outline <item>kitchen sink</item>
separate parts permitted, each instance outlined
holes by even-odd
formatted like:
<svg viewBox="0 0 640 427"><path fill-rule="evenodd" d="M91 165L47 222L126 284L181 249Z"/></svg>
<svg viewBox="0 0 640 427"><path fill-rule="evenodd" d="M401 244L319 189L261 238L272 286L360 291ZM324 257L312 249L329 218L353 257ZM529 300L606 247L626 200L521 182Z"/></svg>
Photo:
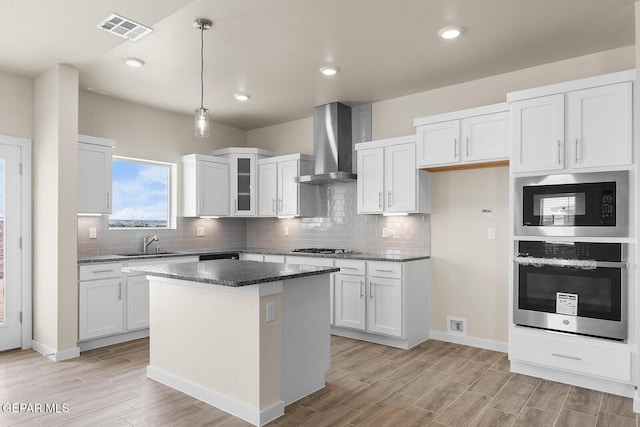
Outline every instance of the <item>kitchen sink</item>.
<svg viewBox="0 0 640 427"><path fill-rule="evenodd" d="M163 251L159 252L154 252L143 254L145 253L124 253L116 254L117 256L130 257L150 257L166 255L172 255L177 253L175 252L168 252Z"/></svg>

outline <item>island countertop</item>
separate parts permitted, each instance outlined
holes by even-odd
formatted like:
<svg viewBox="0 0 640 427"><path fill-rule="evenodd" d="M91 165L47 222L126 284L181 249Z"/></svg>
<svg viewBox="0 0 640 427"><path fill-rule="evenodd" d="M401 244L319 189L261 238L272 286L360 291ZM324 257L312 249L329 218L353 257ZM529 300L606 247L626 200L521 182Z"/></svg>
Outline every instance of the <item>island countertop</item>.
<svg viewBox="0 0 640 427"><path fill-rule="evenodd" d="M214 285L237 287L284 280L336 272L340 271L340 268L301 265L270 263L224 259L225 260L216 260L170 264L144 265L123 268L123 272L141 272L147 275Z"/></svg>

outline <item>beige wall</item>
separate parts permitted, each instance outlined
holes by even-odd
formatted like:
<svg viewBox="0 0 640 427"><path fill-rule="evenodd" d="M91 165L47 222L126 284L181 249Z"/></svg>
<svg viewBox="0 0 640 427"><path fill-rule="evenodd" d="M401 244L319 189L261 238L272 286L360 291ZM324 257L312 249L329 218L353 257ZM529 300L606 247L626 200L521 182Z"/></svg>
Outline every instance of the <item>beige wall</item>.
<svg viewBox="0 0 640 427"><path fill-rule="evenodd" d="M35 341L57 352L73 350L77 343L77 260L76 256L77 208L77 194L78 70L69 66L57 65L36 78L34 88L34 132L33 156L34 242L33 274L34 279L33 288L34 308L33 337Z"/></svg>
<svg viewBox="0 0 640 427"><path fill-rule="evenodd" d="M32 139L33 133L33 80L23 77L16 76L8 73L0 72L0 109L0 134L28 138Z"/></svg>
<svg viewBox="0 0 640 427"><path fill-rule="evenodd" d="M431 222L432 292L431 322L433 330L446 331L446 315L467 318L468 336L491 341L507 342L508 308L507 296L508 286L508 167L468 171L441 172L432 175ZM374 140L405 135L415 132L413 125L414 118L506 101L507 92L635 68L635 46L618 49L512 72L376 103L372 107L372 133ZM275 150L279 153L307 152L312 143L312 118L275 126L248 131L248 145ZM480 220L481 208L493 209L494 217L491 221ZM487 239L488 226L495 226L497 238L494 242Z"/></svg>

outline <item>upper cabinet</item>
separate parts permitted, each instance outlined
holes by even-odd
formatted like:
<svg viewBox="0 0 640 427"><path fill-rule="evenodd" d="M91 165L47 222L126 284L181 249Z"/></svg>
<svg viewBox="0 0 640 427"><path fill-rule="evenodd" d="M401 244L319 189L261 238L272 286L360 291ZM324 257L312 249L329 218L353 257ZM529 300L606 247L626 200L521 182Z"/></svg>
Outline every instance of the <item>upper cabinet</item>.
<svg viewBox="0 0 640 427"><path fill-rule="evenodd" d="M316 186L301 185L295 181L296 177L313 173L312 157L304 154L293 154L289 155L264 158L258 161L258 215L270 217L277 216L309 216L313 215L315 204L312 196L316 190Z"/></svg>
<svg viewBox="0 0 640 427"><path fill-rule="evenodd" d="M256 177L257 173L257 161L267 157L271 157L275 154L266 150L255 148L231 147L213 151L214 156L219 156L228 159L230 168L230 216L257 216L257 181Z"/></svg>
<svg viewBox="0 0 640 427"><path fill-rule="evenodd" d="M110 214L112 208L111 204L112 194L112 151L115 146L114 140L83 135L79 135L78 140L78 189L77 210L78 214Z"/></svg>
<svg viewBox="0 0 640 427"><path fill-rule="evenodd" d="M568 169L599 168L632 164L633 100L633 72L623 72L508 94L511 109L513 154L511 164L513 172L559 171Z"/></svg>
<svg viewBox="0 0 640 427"><path fill-rule="evenodd" d="M508 130L508 106L505 102L504 103L415 119L417 141L416 146L416 167L430 169L464 167L469 165L492 162L500 162L505 165L509 157Z"/></svg>
<svg viewBox="0 0 640 427"><path fill-rule="evenodd" d="M415 164L416 148L415 135L393 138L356 144L357 158L357 213L362 214L374 214L429 213L429 176L427 172L417 170Z"/></svg>
<svg viewBox="0 0 640 427"><path fill-rule="evenodd" d="M197 154L182 156L183 208L183 216L188 217L211 216L228 216L230 211L229 206L230 201L229 192L230 169L228 160L223 158Z"/></svg>

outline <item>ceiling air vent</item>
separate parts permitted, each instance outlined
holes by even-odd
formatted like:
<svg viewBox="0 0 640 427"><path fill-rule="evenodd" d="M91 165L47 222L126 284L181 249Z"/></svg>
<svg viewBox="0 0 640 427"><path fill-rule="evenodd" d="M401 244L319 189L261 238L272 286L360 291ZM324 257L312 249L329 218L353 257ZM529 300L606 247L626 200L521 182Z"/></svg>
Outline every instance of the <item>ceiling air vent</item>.
<svg viewBox="0 0 640 427"><path fill-rule="evenodd" d="M134 21L116 14L112 14L102 22L97 25L96 27L129 40L136 41L153 31L152 28L145 26Z"/></svg>

